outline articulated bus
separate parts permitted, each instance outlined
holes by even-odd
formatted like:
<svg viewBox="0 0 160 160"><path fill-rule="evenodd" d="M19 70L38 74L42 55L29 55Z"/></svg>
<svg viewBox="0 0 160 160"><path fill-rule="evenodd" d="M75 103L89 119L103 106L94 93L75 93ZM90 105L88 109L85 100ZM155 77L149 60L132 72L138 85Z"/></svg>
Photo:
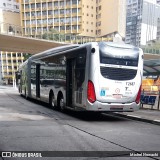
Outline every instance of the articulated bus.
<svg viewBox="0 0 160 160"><path fill-rule="evenodd" d="M113 112L134 111L139 109L140 103L141 86L143 73L143 51L140 49L130 45L114 43L112 42L93 42L80 45L70 45L54 48L32 56L25 63L21 65L18 72L19 74L19 90L20 94L30 98L35 99L49 103L51 107L61 109L59 110L70 109L77 111L109 111Z"/></svg>

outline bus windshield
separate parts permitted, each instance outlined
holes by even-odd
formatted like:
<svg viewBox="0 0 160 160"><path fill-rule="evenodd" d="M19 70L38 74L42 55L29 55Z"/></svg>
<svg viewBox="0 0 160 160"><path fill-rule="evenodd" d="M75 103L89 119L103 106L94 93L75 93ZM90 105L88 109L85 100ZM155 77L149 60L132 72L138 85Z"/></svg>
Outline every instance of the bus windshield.
<svg viewBox="0 0 160 160"><path fill-rule="evenodd" d="M107 64L121 65L126 66L133 66L137 67L138 65L138 60L139 54L138 50L129 48L126 48L114 47L107 45L104 44L106 43L102 43L101 42L99 51L100 53L100 63Z"/></svg>

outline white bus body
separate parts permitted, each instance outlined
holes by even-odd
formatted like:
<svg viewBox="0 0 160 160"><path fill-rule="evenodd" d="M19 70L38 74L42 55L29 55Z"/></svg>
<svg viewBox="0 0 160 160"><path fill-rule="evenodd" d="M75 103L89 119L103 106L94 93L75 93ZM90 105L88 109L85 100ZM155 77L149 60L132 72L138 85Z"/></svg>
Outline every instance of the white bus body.
<svg viewBox="0 0 160 160"><path fill-rule="evenodd" d="M58 107L62 110L66 108L74 110L97 111L107 111L122 112L138 110L140 105L140 99L141 85L143 73L143 53L141 49L125 44L118 44L110 42L93 42L81 45L71 45L52 49L30 57L25 63L20 66L19 71L20 76L19 85L19 92L27 97L37 99L49 103L53 107Z"/></svg>

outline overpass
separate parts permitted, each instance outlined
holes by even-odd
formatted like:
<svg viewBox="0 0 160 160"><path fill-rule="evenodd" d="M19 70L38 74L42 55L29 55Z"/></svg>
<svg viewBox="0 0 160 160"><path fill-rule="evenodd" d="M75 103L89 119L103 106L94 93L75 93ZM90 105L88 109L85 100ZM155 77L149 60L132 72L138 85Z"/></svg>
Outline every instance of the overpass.
<svg viewBox="0 0 160 160"><path fill-rule="evenodd" d="M0 35L0 51L16 52L20 52L34 54L44 51L48 49L60 46L67 45L67 43L63 43L59 42L46 40L34 38L18 36L17 35L1 34Z"/></svg>
<svg viewBox="0 0 160 160"><path fill-rule="evenodd" d="M0 51L18 52L20 52L34 54L56 47L66 45L70 43L65 43L54 41L47 40L34 38L19 36L18 35L4 34L1 33L0 36ZM152 54L144 53L144 58L145 60L156 59L160 59L160 55L158 54Z"/></svg>

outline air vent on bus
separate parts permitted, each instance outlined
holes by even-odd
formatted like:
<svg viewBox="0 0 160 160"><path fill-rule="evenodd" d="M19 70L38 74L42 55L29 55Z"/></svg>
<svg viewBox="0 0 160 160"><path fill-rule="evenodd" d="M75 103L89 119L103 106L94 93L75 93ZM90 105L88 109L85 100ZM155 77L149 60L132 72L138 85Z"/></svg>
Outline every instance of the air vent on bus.
<svg viewBox="0 0 160 160"><path fill-rule="evenodd" d="M130 80L134 78L135 78L136 74L137 74L137 70L130 69L118 68L104 67L102 67L100 68L102 76L108 79L115 80Z"/></svg>

